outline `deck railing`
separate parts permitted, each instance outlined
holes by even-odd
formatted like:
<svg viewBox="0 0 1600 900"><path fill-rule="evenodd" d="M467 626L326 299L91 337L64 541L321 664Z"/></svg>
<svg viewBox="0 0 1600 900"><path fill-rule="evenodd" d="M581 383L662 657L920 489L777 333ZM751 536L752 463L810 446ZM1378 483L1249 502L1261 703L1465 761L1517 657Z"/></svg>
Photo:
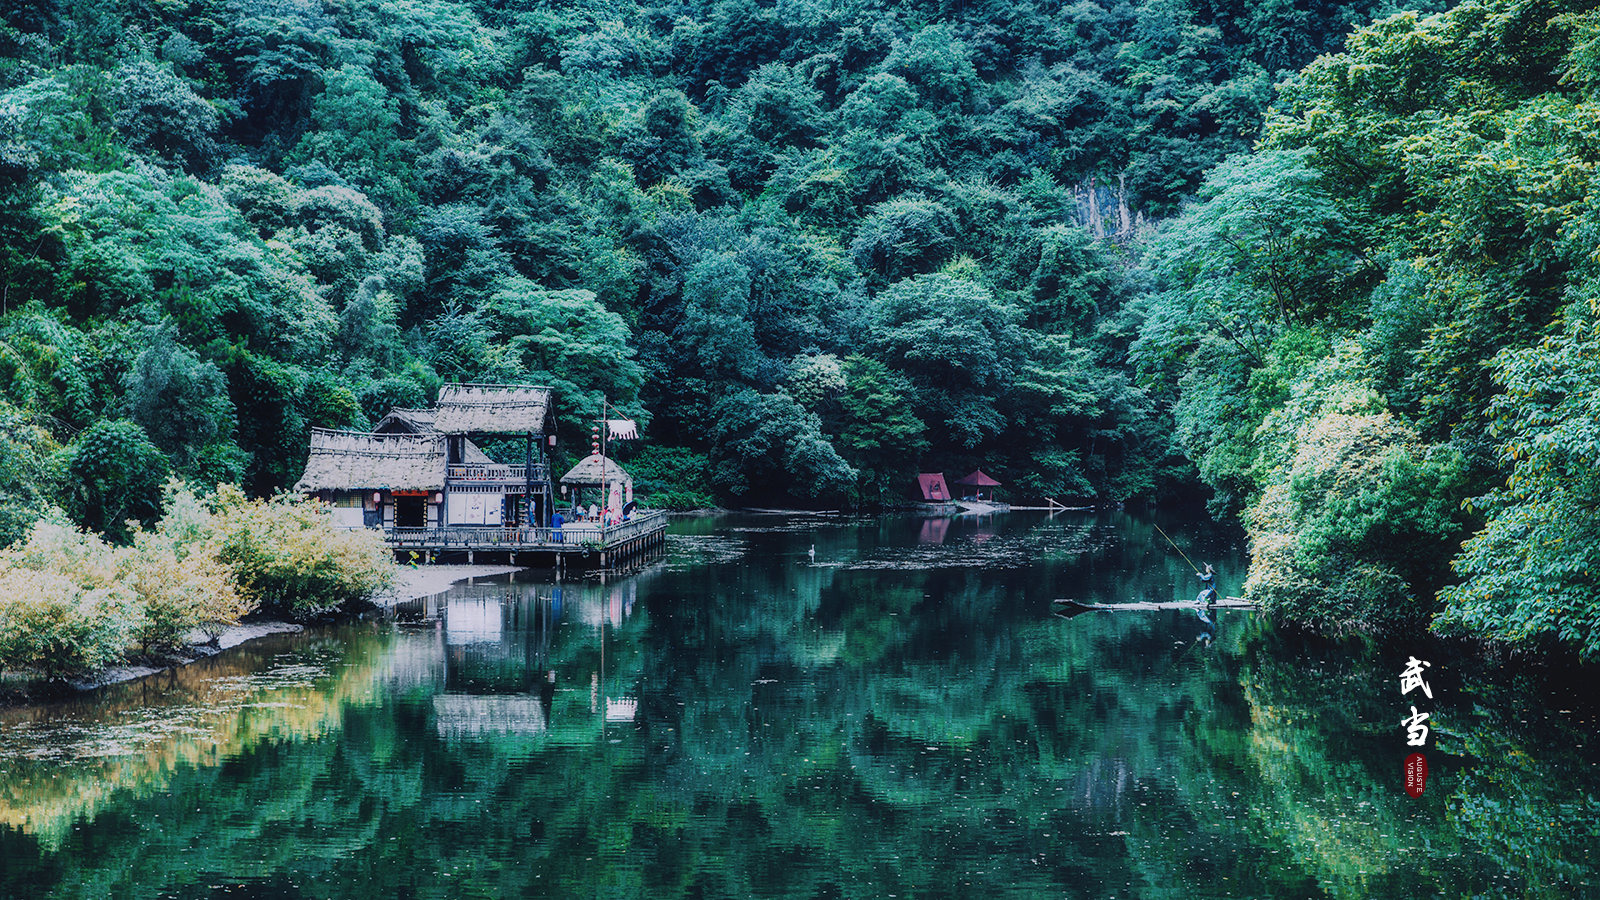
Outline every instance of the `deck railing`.
<svg viewBox="0 0 1600 900"><path fill-rule="evenodd" d="M386 541L395 549L427 549L436 550L531 546L557 543L551 535L551 528L508 528L465 526L450 526L441 528L392 528L385 532Z"/></svg>
<svg viewBox="0 0 1600 900"><path fill-rule="evenodd" d="M658 510L636 514L626 522L603 528L596 522L581 521L565 524L557 536L555 529L532 527L453 526L429 528L392 528L385 531L385 539L394 550L442 550L543 548L550 549L594 547L608 548L666 527L666 514Z"/></svg>
<svg viewBox="0 0 1600 900"><path fill-rule="evenodd" d="M635 515L627 521L597 531L607 546L643 535L665 527L667 515L664 511L650 511ZM579 522L579 526L589 526L590 523Z"/></svg>

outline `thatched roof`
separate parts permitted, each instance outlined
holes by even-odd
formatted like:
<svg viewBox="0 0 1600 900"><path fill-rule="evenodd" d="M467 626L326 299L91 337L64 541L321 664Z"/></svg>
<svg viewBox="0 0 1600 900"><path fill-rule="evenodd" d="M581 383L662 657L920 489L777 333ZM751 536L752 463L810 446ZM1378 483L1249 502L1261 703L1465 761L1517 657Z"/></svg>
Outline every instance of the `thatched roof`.
<svg viewBox="0 0 1600 900"><path fill-rule="evenodd" d="M295 487L296 491L389 489L434 490L444 487L446 471L446 450L444 434L376 434L312 429L309 456L304 474Z"/></svg>
<svg viewBox="0 0 1600 900"><path fill-rule="evenodd" d="M463 438L461 452L461 463L469 465L500 465L490 458L479 448L469 440Z"/></svg>
<svg viewBox="0 0 1600 900"><path fill-rule="evenodd" d="M383 434L419 434L436 433L435 424L435 410L430 409L424 410L395 407L374 427L373 432ZM472 465L497 465L495 461L490 458L479 448L469 440L462 439L461 463Z"/></svg>
<svg viewBox="0 0 1600 900"><path fill-rule="evenodd" d="M436 406L434 426L438 431L452 434L471 433L547 433L551 412L551 388L519 385L447 384L441 388Z"/></svg>
<svg viewBox="0 0 1600 900"><path fill-rule="evenodd" d="M417 434L435 431L435 411L431 409L412 409L395 407L374 426L373 431L377 433L410 433Z"/></svg>
<svg viewBox="0 0 1600 900"><path fill-rule="evenodd" d="M631 478L614 460L610 460L600 454L592 454L586 457L559 479L564 484L589 485L601 485L603 481L615 484L631 482Z"/></svg>

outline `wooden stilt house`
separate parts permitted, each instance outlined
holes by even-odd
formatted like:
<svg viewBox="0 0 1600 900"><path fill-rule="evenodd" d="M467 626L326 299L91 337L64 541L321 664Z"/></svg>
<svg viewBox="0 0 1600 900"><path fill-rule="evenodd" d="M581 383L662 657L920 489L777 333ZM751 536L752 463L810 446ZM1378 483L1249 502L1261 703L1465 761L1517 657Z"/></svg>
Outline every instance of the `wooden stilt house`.
<svg viewBox="0 0 1600 900"><path fill-rule="evenodd" d="M446 435L447 464L446 523L469 526L548 527L553 505L546 441L554 435L550 388L515 385L448 384L441 388L435 410L434 429ZM492 463L470 443L468 435L522 437L524 458L521 466Z"/></svg>
<svg viewBox="0 0 1600 900"><path fill-rule="evenodd" d="M433 410L394 409L379 422L372 434L314 429L306 471L295 489L320 496L334 505L339 523L352 527L380 526L386 529L472 527L542 527L548 524L552 496L546 452L548 435L553 434L549 388L535 386L452 384L442 387L438 405ZM523 438L522 465L498 464L472 442L471 435L514 436Z"/></svg>
<svg viewBox="0 0 1600 900"><path fill-rule="evenodd" d="M550 388L526 385L447 384L432 410L395 408L368 433L314 429L306 469L295 489L332 503L336 521L343 526L381 528L396 551L423 551L430 559L437 553L464 551L469 559L483 551L569 553L575 545L549 526L555 505L548 453L554 433ZM660 546L665 517L654 513L646 523L632 522L627 529L609 529L602 523L595 538L602 564L618 550L625 556ZM501 449L521 443L521 464L496 463L472 439L495 438Z"/></svg>

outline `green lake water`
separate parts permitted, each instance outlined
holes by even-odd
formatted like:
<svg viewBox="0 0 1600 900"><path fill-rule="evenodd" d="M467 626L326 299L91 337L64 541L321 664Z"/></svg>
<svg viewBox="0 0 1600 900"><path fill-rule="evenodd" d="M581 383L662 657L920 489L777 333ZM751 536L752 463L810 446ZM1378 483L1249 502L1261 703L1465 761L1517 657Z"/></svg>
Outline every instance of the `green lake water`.
<svg viewBox="0 0 1600 900"><path fill-rule="evenodd" d="M462 586L383 620L260 640L209 660L57 705L0 711L0 897L1132 898L1600 897L1600 752L1593 672L1488 660L1457 645L1421 639L1395 645L1316 641L1275 631L1252 612L1220 611L1210 623L1189 610L1053 615L1054 597L1103 602L1192 599L1198 583L1146 519L1118 513L1017 514L949 519L733 515L675 523L664 556L638 573L562 580L537 571ZM1239 592L1241 549L1207 523L1160 520L1193 560L1217 564L1223 594ZM1429 713L1426 792L1415 800L1402 789L1410 707ZM1432 698L1400 692L1399 675L1410 655L1427 661Z"/></svg>

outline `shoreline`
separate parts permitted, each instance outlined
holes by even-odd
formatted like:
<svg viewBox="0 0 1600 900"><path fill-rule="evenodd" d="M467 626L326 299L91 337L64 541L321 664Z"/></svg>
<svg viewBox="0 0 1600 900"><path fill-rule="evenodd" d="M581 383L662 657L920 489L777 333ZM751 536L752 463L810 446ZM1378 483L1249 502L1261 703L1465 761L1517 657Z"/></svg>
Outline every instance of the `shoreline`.
<svg viewBox="0 0 1600 900"><path fill-rule="evenodd" d="M513 573L523 571L526 567L505 565L435 565L397 566L394 586L371 597L370 602L381 609L390 609L400 604L447 591L453 584L470 579Z"/></svg>
<svg viewBox="0 0 1600 900"><path fill-rule="evenodd" d="M111 667L87 677L56 682L22 678L0 680L0 706L21 706L74 696L106 686L131 681L190 664L263 637L302 632L307 625L279 620L256 620L225 627L213 638L201 632L191 632L190 643L167 653L144 657ZM520 572L525 567L488 565L444 565L411 567L397 565L394 584L367 601L377 610L388 611L401 604L441 593L463 580Z"/></svg>

